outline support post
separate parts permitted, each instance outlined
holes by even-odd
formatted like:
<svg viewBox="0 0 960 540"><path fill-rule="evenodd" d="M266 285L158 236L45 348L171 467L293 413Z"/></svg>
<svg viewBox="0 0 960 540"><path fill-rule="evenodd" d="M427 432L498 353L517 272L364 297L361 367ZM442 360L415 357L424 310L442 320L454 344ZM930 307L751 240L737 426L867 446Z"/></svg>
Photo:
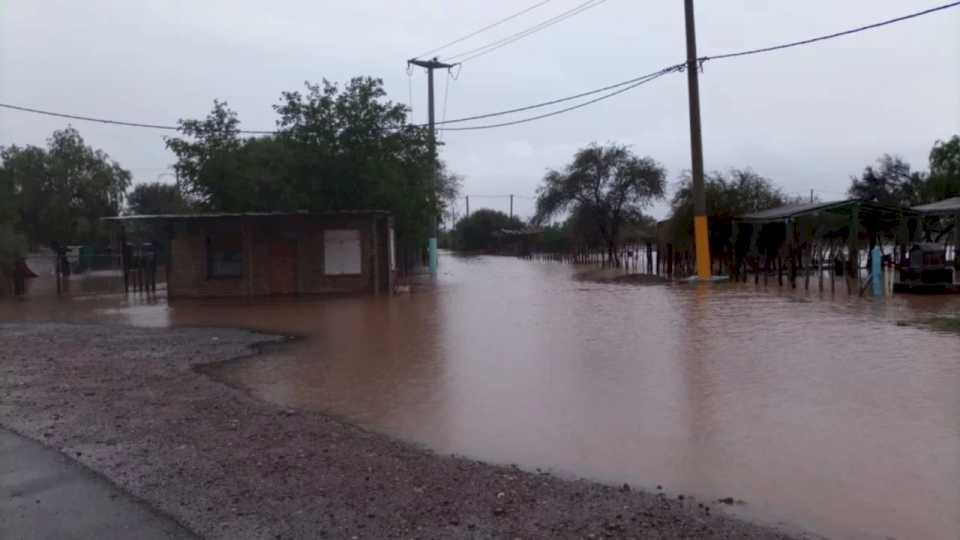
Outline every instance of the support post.
<svg viewBox="0 0 960 540"><path fill-rule="evenodd" d="M511 194L509 195L510 203L509 212L509 216L512 220L513 216L514 202L514 196L515 195Z"/></svg>
<svg viewBox="0 0 960 540"><path fill-rule="evenodd" d="M692 170L694 195L694 222L697 276L705 281L711 277L711 265L704 185L704 178L699 97L698 72L699 66L696 49L695 21L693 0L685 0L685 17L688 87Z"/></svg>
<svg viewBox="0 0 960 540"><path fill-rule="evenodd" d="M408 60L408 65L412 64L426 69L428 76L428 108L429 142L431 157L431 186L434 196L436 196L438 181L437 153L436 146L435 113L434 84L434 70L442 68L450 69L454 65L441 62L435 57L427 61L415 59ZM430 274L437 275L437 236L439 228L439 218L434 214L428 242Z"/></svg>
<svg viewBox="0 0 960 540"><path fill-rule="evenodd" d="M954 234L955 238L954 247L954 268L960 273L960 212L954 216Z"/></svg>
<svg viewBox="0 0 960 540"><path fill-rule="evenodd" d="M883 274L881 266L881 251L879 245L875 245L871 251L871 274L872 290L873 296L878 297L883 295Z"/></svg>
<svg viewBox="0 0 960 540"><path fill-rule="evenodd" d="M859 288L859 255L857 247L859 236L859 205L855 204L852 209L849 224L848 245L847 284L848 294L851 294L851 278L856 278L857 283L856 287Z"/></svg>

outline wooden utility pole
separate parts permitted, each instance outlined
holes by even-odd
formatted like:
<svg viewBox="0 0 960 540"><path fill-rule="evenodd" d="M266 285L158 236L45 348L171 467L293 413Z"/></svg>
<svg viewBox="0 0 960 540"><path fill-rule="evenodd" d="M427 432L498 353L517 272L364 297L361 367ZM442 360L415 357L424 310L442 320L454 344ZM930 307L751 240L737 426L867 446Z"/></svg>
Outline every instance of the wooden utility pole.
<svg viewBox="0 0 960 540"><path fill-rule="evenodd" d="M454 65L441 62L435 57L431 60L408 59L408 65L415 65L426 69L428 76L428 112L429 142L431 157L431 187L436 193L438 168L436 144L435 119L434 78L433 73L435 69L450 69ZM437 237L439 226L438 218L435 214L428 241L429 257L429 266L431 274L437 274Z"/></svg>
<svg viewBox="0 0 960 540"><path fill-rule="evenodd" d="M688 85L693 186L694 194L694 222L697 276L705 281L711 277L711 265L704 185L704 177L699 100L698 72L699 66L696 49L695 22L693 0L685 0L685 15Z"/></svg>

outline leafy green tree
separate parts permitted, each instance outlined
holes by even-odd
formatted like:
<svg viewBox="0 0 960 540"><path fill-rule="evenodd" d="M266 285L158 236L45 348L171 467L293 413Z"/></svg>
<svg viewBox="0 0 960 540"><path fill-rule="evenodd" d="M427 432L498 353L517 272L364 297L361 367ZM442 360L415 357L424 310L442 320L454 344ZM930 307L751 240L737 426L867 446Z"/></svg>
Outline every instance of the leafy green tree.
<svg viewBox="0 0 960 540"><path fill-rule="evenodd" d="M490 251L496 249L499 231L503 229L517 230L525 228L525 224L517 217L511 217L500 211L488 209L480 209L458 221L452 231L456 249L464 251Z"/></svg>
<svg viewBox="0 0 960 540"><path fill-rule="evenodd" d="M930 172L925 195L926 202L932 202L947 198L960 196L960 135L955 135L946 141L937 141L930 152L929 161Z"/></svg>
<svg viewBox="0 0 960 540"><path fill-rule="evenodd" d="M137 184L127 197L128 213L136 215L174 214L188 213L191 209L191 204L183 195L177 185L158 182Z"/></svg>
<svg viewBox="0 0 960 540"><path fill-rule="evenodd" d="M558 215L567 212L589 222L613 261L618 261L618 251L624 224L641 216L642 210L665 195L665 169L650 157L636 157L625 145L615 145L602 146L593 144L577 151L572 162L561 171L552 170L546 174L538 191L537 208L534 223L541 224Z"/></svg>
<svg viewBox="0 0 960 540"><path fill-rule="evenodd" d="M911 170L910 165L901 158L886 154L877 160L877 167L867 166L859 178L855 177L851 178L851 184L848 193L852 198L885 204L911 206L924 202L924 193L926 178L923 173Z"/></svg>
<svg viewBox="0 0 960 540"><path fill-rule="evenodd" d="M185 191L193 196L208 210L221 211L239 211L252 209L257 201L256 194L239 174L241 170L239 149L244 145L239 135L239 120L235 112L229 109L227 103L215 100L212 111L202 120L189 119L179 121L179 130L187 138L172 138L166 140L166 145L177 157L175 168Z"/></svg>
<svg viewBox="0 0 960 540"><path fill-rule="evenodd" d="M721 259L732 254L730 244L733 237L733 227L732 218L767 209L802 202L799 198L788 197L768 179L749 169L731 169L727 173L713 172L705 175L704 187L709 225L710 256ZM694 232L693 228L694 210L692 179L689 173L683 173L671 203L671 214L662 231L663 235L678 249L690 249L693 245Z"/></svg>
<svg viewBox="0 0 960 540"><path fill-rule="evenodd" d="M96 150L87 145L75 129L69 127L54 132L48 142L47 149L31 146L23 147L13 146L0 150L0 175L12 184L17 215L15 226L25 233L31 246L57 241L64 242L92 241L102 238L103 228L99 218L117 215L131 180L131 174L101 150Z"/></svg>

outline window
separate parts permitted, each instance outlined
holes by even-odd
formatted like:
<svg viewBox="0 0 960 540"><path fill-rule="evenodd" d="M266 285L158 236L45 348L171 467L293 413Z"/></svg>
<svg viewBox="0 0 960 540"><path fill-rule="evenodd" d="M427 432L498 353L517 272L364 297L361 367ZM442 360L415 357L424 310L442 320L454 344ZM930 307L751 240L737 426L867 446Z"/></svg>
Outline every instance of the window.
<svg viewBox="0 0 960 540"><path fill-rule="evenodd" d="M243 276L243 242L241 233L223 233L207 238L207 260L208 278L238 278Z"/></svg>
<svg viewBox="0 0 960 540"><path fill-rule="evenodd" d="M355 274L362 274L362 253L360 231L356 230L324 230L324 273L328 275Z"/></svg>

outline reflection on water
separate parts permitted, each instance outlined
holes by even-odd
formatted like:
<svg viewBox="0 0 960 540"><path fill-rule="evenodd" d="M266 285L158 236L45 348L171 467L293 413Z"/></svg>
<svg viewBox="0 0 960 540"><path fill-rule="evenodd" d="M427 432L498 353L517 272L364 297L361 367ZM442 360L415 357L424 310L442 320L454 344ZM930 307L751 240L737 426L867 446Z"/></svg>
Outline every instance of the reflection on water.
<svg viewBox="0 0 960 540"><path fill-rule="evenodd" d="M652 489L657 485L706 500L730 496L747 502L736 510L760 521L785 521L834 538L960 539L960 337L894 323L931 313L960 312L960 297L899 297L883 300L858 299L744 284L725 284L706 287L597 284L573 279L571 266L492 257L444 258L436 289L402 296L306 300L177 302L172 307L153 298L132 306L120 295L74 300L39 299L0 303L0 319L98 320L146 325L205 325L240 326L306 336L303 340L262 357L226 366L222 376L282 405L319 409L444 452Z"/></svg>

